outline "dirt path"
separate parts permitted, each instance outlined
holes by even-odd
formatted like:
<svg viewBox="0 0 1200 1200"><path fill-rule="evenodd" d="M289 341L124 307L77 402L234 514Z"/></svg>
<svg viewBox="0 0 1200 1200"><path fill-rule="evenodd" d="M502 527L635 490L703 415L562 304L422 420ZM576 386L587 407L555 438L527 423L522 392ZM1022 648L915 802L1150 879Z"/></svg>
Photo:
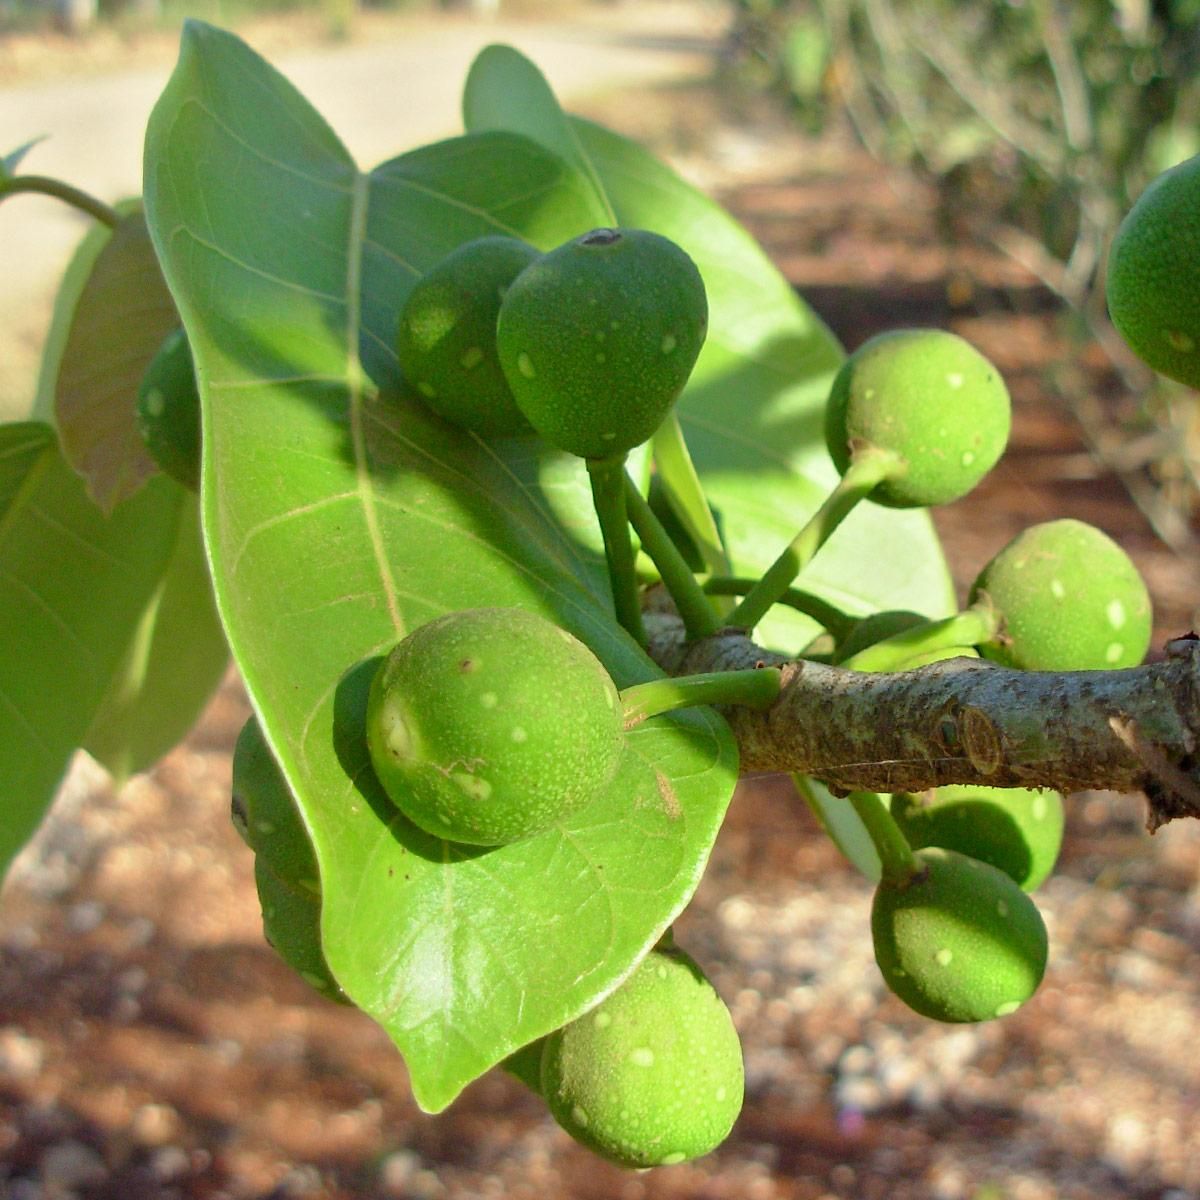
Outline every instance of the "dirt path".
<svg viewBox="0 0 1200 1200"><path fill-rule="evenodd" d="M248 29L246 39L269 56L326 117L364 167L426 141L460 132L459 93L471 60L487 43L504 42L517 46L541 67L559 96L571 103L613 89L646 87L705 71L720 25L720 12L700 4L670 0L580 8L548 20L481 20L425 16L369 18L350 42L274 52L280 39L277 25ZM141 141L148 115L170 72L174 45L160 38L146 47L150 65L103 73L85 69L83 74L0 88L0 154L43 134L48 135L23 164L28 171L61 177L109 202L141 191ZM60 203L22 196L0 209L0 262L5 263L5 283L0 292L0 418L26 412L57 280L87 223Z"/></svg>

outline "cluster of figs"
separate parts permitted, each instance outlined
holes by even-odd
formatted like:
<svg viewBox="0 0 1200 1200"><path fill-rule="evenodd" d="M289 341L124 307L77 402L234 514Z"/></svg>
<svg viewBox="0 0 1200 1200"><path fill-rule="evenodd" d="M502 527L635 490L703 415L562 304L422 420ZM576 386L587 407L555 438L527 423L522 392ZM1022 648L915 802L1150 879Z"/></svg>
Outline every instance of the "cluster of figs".
<svg viewBox="0 0 1200 1200"><path fill-rule="evenodd" d="M656 433L685 386L705 340L709 307L699 270L681 247L654 232L625 228L594 230L544 254L516 238L493 236L462 244L413 286L400 313L396 349L405 384L438 416L486 440L530 436L585 460L594 479ZM484 849L543 835L594 801L617 776L631 723L691 703L739 703L739 694L712 683L656 694L651 684L620 691L593 650L549 615L522 608L473 608L437 616L408 635L381 661L370 690L365 737L378 781L404 817L433 837ZM1012 1012L1034 993L1046 968L1046 930L1030 895L1055 865L1063 830L1062 798L1054 792L944 786L935 793L851 796L883 864L870 919L876 958L889 989L916 1012L950 1023L986 1020ZM677 1162L708 1152L728 1136L744 1097L742 1056L730 1013L696 964L667 935L599 1006L541 1041L533 1068L525 1054L520 1071L568 1132L606 1158L634 1168ZM873 337L846 360L831 385L824 434L841 481L803 536L722 621L750 630L774 603L788 602L795 576L856 502L922 508L954 501L975 487L1003 454L1012 421L1009 394L997 369L966 341L942 330L904 329ZM1148 591L1127 555L1101 531L1076 520L1033 525L1005 547L979 572L963 612L937 621L902 611L846 620L803 653L854 670L905 670L963 654L1026 670L1089 670L1136 665L1149 647L1151 618ZM334 999L345 999L320 953L320 879L306 828L254 721L239 738L234 765L234 821L253 851L267 937L312 984ZM179 443L156 426L165 392L195 391L183 338L167 344L143 386L143 428L149 447ZM769 703L778 692L778 671L770 686L754 689L755 703Z"/></svg>

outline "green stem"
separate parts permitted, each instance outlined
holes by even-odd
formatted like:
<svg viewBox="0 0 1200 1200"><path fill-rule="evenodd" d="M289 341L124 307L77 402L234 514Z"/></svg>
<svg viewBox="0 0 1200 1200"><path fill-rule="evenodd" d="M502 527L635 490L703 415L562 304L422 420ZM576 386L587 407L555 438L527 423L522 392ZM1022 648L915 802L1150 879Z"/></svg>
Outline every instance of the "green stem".
<svg viewBox="0 0 1200 1200"><path fill-rule="evenodd" d="M946 648L975 646L992 639L998 627L999 617L990 602L981 602L950 617L917 625L863 649L839 664L845 668L858 671L889 671L899 669L914 658Z"/></svg>
<svg viewBox="0 0 1200 1200"><path fill-rule="evenodd" d="M919 870L912 851L895 820L879 795L875 792L857 791L848 795L848 800L863 823L880 859L883 883L895 886L904 886Z"/></svg>
<svg viewBox="0 0 1200 1200"><path fill-rule="evenodd" d="M677 411L673 409L653 437L652 445L656 467L671 507L695 543L709 571L715 574L729 575L731 569L728 556L683 435Z"/></svg>
<svg viewBox="0 0 1200 1200"><path fill-rule="evenodd" d="M624 477L626 507L629 520L638 536L645 551L653 561L683 621L688 641L713 635L719 627L717 616L684 558L626 471Z"/></svg>
<svg viewBox="0 0 1200 1200"><path fill-rule="evenodd" d="M813 618L838 641L842 640L857 621L820 597L793 587L788 587L777 602ZM706 594L735 596L745 595L757 585L758 581L748 577L712 576L701 581L701 585Z"/></svg>
<svg viewBox="0 0 1200 1200"><path fill-rule="evenodd" d="M625 495L625 453L610 458L586 460L594 503L603 538L616 616L619 624L643 647L647 644L639 600L634 556L627 515Z"/></svg>
<svg viewBox="0 0 1200 1200"><path fill-rule="evenodd" d="M89 194L62 181L49 177L34 175L19 175L0 180L0 200L9 195L21 193L38 194L54 197L78 209L111 228L116 228L120 221L120 216L117 211Z"/></svg>
<svg viewBox="0 0 1200 1200"><path fill-rule="evenodd" d="M729 619L729 624L751 630L782 595L853 508L881 483L906 469L904 460L895 454L871 446L856 453L842 478L821 506L738 606Z"/></svg>
<svg viewBox="0 0 1200 1200"><path fill-rule="evenodd" d="M678 677L669 677L632 686L621 691L625 728L629 729L651 717L683 708L701 705L740 705L761 709L769 707L779 696L781 685L781 671L774 666L733 671L724 671Z"/></svg>

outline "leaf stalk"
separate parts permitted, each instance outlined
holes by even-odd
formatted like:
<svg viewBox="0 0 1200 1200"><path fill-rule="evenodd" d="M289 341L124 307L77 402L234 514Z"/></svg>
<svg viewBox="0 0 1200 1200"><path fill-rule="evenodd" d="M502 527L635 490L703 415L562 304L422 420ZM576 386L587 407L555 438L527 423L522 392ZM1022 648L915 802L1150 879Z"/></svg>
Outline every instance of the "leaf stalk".
<svg viewBox="0 0 1200 1200"><path fill-rule="evenodd" d="M670 677L632 686L621 691L625 728L629 729L654 716L684 708L702 705L738 705L758 709L768 708L777 699L781 685L781 672L772 666L728 672L716 672L680 677Z"/></svg>
<svg viewBox="0 0 1200 1200"><path fill-rule="evenodd" d="M602 533L616 618L619 624L642 646L646 646L646 635L641 612L634 555L627 514L625 483L627 476L624 463L627 456L623 453L610 458L585 460L590 480L594 505Z"/></svg>
<svg viewBox="0 0 1200 1200"><path fill-rule="evenodd" d="M879 795L872 791L855 791L847 798L862 822L879 856L882 872L882 882L894 887L902 887L910 881L918 870L912 851L895 820Z"/></svg>
<svg viewBox="0 0 1200 1200"><path fill-rule="evenodd" d="M719 626L718 618L704 592L678 549L645 499L628 474L624 472L625 501L629 520L642 543L642 547L657 567L663 582L683 619L688 638L694 639L711 636Z"/></svg>
<svg viewBox="0 0 1200 1200"><path fill-rule="evenodd" d="M45 176L33 175L19 175L0 179L0 201L7 196L21 193L46 195L57 199L83 212L112 229L116 228L120 221L120 215L115 209L89 194L60 180Z"/></svg>

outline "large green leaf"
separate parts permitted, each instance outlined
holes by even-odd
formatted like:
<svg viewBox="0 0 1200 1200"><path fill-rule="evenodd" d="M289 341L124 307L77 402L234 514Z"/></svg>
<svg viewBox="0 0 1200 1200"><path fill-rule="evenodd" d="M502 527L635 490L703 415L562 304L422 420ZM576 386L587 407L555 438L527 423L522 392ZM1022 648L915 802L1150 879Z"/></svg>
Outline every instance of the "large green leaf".
<svg viewBox="0 0 1200 1200"><path fill-rule="evenodd" d="M522 136L489 132L424 148L363 175L322 120L281 76L230 35L193 22L185 31L180 61L147 129L145 185L148 222L196 356L204 417L202 509L218 604L257 716L313 836L323 887L322 929L329 966L352 1000L382 1023L406 1057L416 1098L426 1109L441 1109L471 1080L515 1050L579 1014L616 986L688 901L702 871L736 779L736 752L726 725L708 710L649 722L635 731L621 776L590 809L544 835L488 852L458 847L419 834L382 797L368 764L362 732L366 691L378 658L404 633L448 609L519 604L549 615L593 646L621 686L655 676L657 670L613 622L602 565L551 503L564 479L562 461L527 439L489 445L435 418L403 391L390 345L395 312L417 274L467 237L508 230L549 246L597 223L593 196L570 165Z"/></svg>
<svg viewBox="0 0 1200 1200"><path fill-rule="evenodd" d="M198 503L193 495L176 485L179 516L174 545L169 560L138 621L124 657L112 679L84 740L84 748L109 770L117 784L150 766L187 735L224 675L229 656L216 608L201 535Z"/></svg>
<svg viewBox="0 0 1200 1200"><path fill-rule="evenodd" d="M22 487L54 439L54 432L47 424L31 421L0 425L0 523L4 522L11 505L19 499Z"/></svg>
<svg viewBox="0 0 1200 1200"><path fill-rule="evenodd" d="M514 129L582 160L589 179L599 181L608 207L620 225L652 229L674 239L694 258L704 278L710 305L709 338L679 406L680 419L710 502L717 508L738 574L760 575L827 495L838 478L823 443L823 409L830 382L843 356L837 343L750 236L728 213L635 143L588 121L565 117L537 68L509 47L491 47L480 55L471 71L464 110L468 128ZM932 525L925 513L903 513L866 503L850 516L804 574L801 584L852 615L901 606L938 617L954 610L951 582ZM795 652L818 631L812 619L780 609L760 625L759 637L776 648Z"/></svg>
<svg viewBox="0 0 1200 1200"><path fill-rule="evenodd" d="M55 418L65 456L86 481L90 496L108 512L158 471L138 432L135 421L138 385L165 336L179 323L161 274L140 210L127 213L102 245L71 308L69 324L58 361L55 382Z"/></svg>
<svg viewBox="0 0 1200 1200"><path fill-rule="evenodd" d="M0 425L0 627L5 631L0 650L0 778L4 784L4 806L0 829L0 872L36 828L75 749L81 744L173 548L178 518L177 487L156 480L106 516L87 498L82 481L63 459L51 428L35 422Z"/></svg>

